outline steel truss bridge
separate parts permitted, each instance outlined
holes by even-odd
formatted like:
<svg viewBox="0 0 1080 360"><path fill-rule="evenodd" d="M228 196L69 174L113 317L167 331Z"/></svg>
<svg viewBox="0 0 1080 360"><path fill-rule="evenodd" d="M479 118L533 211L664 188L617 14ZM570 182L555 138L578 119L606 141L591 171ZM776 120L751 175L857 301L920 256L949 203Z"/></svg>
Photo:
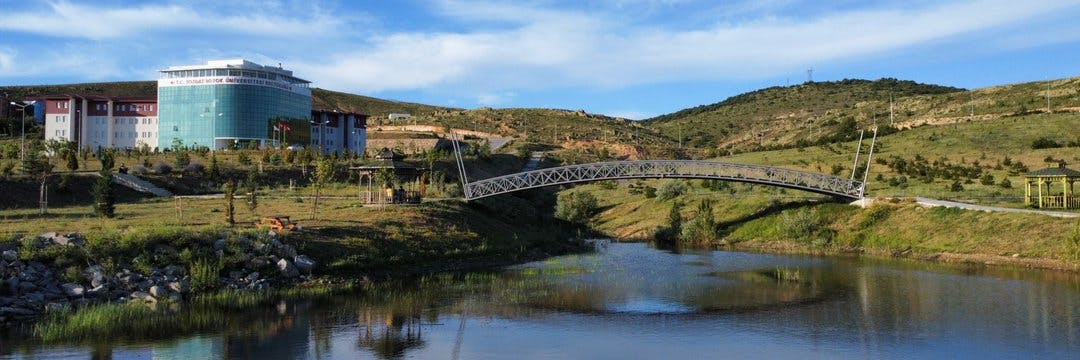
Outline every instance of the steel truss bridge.
<svg viewBox="0 0 1080 360"><path fill-rule="evenodd" d="M535 170L469 182L465 182L463 187L466 201L528 189L557 185L606 180L656 178L674 178L705 179L752 183L801 190L848 199L862 199L865 189L865 182L818 173L767 166L707 161L685 160L644 160L640 161L614 161L572 165Z"/></svg>

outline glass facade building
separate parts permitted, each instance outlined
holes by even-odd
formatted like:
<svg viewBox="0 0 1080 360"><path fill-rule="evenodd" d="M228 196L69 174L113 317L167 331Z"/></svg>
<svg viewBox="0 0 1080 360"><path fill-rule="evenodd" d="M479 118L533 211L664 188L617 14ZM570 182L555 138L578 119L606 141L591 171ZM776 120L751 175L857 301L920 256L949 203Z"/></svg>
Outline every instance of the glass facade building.
<svg viewBox="0 0 1080 360"><path fill-rule="evenodd" d="M311 117L311 95L308 81L292 76L292 72L278 67L263 66L244 60L209 61L206 65L171 67L162 71L158 84L159 128L158 143L161 148L172 148L176 143L185 146L205 146L215 149L227 148L234 143L257 142L261 145L273 145L281 138L275 129L283 124L307 125ZM310 132L296 131L285 140L289 142L307 143L311 139L293 139L297 134Z"/></svg>

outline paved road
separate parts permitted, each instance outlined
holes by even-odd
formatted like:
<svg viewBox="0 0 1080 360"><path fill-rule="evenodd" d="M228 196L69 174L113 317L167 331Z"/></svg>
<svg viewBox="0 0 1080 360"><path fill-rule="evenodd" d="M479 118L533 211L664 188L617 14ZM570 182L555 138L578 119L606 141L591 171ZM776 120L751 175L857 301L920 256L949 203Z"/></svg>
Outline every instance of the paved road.
<svg viewBox="0 0 1080 360"><path fill-rule="evenodd" d="M954 208L967 210L982 211L993 213L1013 213L1036 214L1060 217L1080 217L1080 213L1070 213L1058 211L1052 211L1006 208L1001 208L1001 206L994 206L978 205L967 203L953 201L922 198L915 198L915 201L924 206L930 206L931 209L935 206L945 206L945 208Z"/></svg>
<svg viewBox="0 0 1080 360"><path fill-rule="evenodd" d="M490 137L488 139L490 147L491 152L495 152L504 146L513 139L509 137Z"/></svg>

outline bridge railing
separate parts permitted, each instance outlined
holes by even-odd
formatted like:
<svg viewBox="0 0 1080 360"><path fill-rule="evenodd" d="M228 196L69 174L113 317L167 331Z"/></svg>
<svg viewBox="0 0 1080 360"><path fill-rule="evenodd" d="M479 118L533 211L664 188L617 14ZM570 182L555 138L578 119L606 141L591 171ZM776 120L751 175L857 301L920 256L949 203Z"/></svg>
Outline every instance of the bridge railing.
<svg viewBox="0 0 1080 360"><path fill-rule="evenodd" d="M465 184L464 191L466 199L474 199L522 190L547 186L600 180L646 178L687 178L710 179L753 183L805 190L818 193L853 199L861 198L863 193L863 182L819 173L768 166L707 161L683 160L646 160L644 161L618 161L581 164L542 169L479 180Z"/></svg>

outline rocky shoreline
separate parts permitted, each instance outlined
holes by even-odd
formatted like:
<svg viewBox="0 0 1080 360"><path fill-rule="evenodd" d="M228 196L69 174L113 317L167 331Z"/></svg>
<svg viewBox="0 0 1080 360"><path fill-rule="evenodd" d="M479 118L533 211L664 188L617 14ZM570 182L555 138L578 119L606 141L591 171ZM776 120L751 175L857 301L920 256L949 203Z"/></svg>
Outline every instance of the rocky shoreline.
<svg viewBox="0 0 1080 360"><path fill-rule="evenodd" d="M144 265L145 261L116 264L114 259L92 259L77 272L57 265L59 261L51 263L35 258L34 252L67 251L83 251L87 245L84 237L77 233L62 234L51 232L23 240L20 247L4 249L0 254L0 326L9 326L34 320L47 313L65 311L84 306L106 303L144 302L149 303L183 301L202 291L229 290L261 290L293 284L311 279L315 263L310 257L298 253L294 246L282 243L276 233L256 234L224 234L214 241L194 242L182 250L166 244L154 244L151 250L135 259L182 259L182 255L194 253L212 254L195 263L179 261L164 264ZM210 270L198 268L209 263Z"/></svg>

